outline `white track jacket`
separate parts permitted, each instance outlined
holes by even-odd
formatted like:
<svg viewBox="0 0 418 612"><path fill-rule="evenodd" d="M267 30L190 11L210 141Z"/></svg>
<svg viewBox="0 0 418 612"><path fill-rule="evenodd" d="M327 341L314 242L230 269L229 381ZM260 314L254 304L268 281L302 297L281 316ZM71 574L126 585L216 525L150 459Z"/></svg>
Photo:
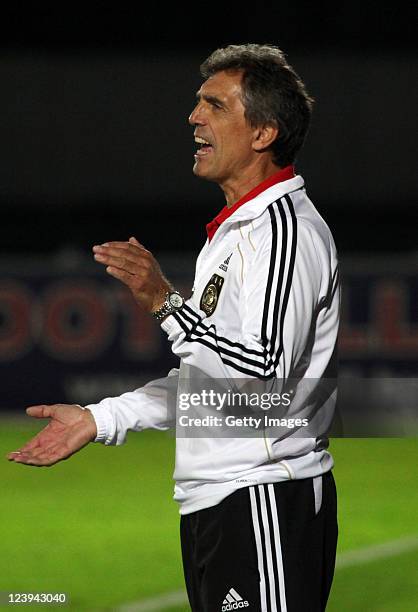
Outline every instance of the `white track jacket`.
<svg viewBox="0 0 418 612"><path fill-rule="evenodd" d="M178 415L178 397L190 388L190 380L197 374L208 380L222 381L226 389L237 390L241 381L257 380L284 389L289 380L310 381L309 397L298 401L298 388L287 413L293 417L306 417L316 423L314 435L300 435L301 428L273 430L263 427L253 436L218 437L215 428L200 431L199 435L176 435L175 489L174 498L180 503L180 512L184 514L215 505L239 487L318 476L333 468L333 459L327 448L326 431L333 417L336 397L335 370L340 301L337 256L330 230L307 196L302 177L298 175L267 188L233 212L219 227L211 240L207 240L197 259L193 294L182 309L167 317L161 324L172 344L172 350L180 359L180 368L169 371L168 377L151 382L139 389L88 406L96 421L98 433L95 441L109 445L124 444L128 430L140 431L147 428L164 430L175 426L173 411L168 409L170 388L176 390ZM207 289L215 275L218 288L215 303ZM322 381L329 378L334 382L325 394L321 389ZM215 408L206 408L201 413L219 415Z"/></svg>

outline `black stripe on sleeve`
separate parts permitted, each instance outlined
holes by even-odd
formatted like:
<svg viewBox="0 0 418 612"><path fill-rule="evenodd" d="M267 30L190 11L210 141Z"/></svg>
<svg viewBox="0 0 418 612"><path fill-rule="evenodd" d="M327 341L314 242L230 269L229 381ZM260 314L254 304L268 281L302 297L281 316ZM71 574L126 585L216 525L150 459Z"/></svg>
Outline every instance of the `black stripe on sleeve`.
<svg viewBox="0 0 418 612"><path fill-rule="evenodd" d="M256 376L264 378L266 365L265 364L266 358L270 363L268 365L272 365L272 361L269 355L264 351L257 351L252 349L248 349L239 343L229 341L229 340L218 335L213 331L202 323L199 323L189 330L183 319L185 319L189 322L193 323L185 312L179 311L174 314L177 321L183 320L181 326L186 335L186 340L193 342L197 341L218 353L224 363L229 365L233 365L234 368L252 377ZM255 370L244 369L233 363L224 359L221 355L227 355L244 365L254 366ZM229 349L219 345L221 341L229 346L240 348L246 355L242 355ZM263 361L256 361L247 356L252 356L261 357ZM207 340L203 342L202 340L205 336L214 340L213 344ZM198 326L202 327L204 331L200 332L194 328ZM271 379L271 376L266 377Z"/></svg>
<svg viewBox="0 0 418 612"><path fill-rule="evenodd" d="M223 363L232 367L236 370L242 373L247 375L252 378L256 376L257 377L263 379L267 379L271 378L275 375L273 374L266 376L263 374L257 373L254 369L252 370L243 367L221 356L225 351L220 351L218 347L211 344L206 340L202 338L196 338L192 340L201 344L206 347L211 349L219 355Z"/></svg>
<svg viewBox="0 0 418 612"><path fill-rule="evenodd" d="M183 309L179 311L185 314L186 312L195 319L195 323L198 323L202 321L202 320L201 316L197 313L186 303L184 303Z"/></svg>
<svg viewBox="0 0 418 612"><path fill-rule="evenodd" d="M204 346L211 349L218 354L223 362L224 363L233 367L238 371L252 377L257 376L257 372L240 366L227 359L223 358L222 355L227 355L239 361L245 365L247 364L259 369L258 377L263 377L264 371L264 365L242 356L238 355L224 348L220 347L216 344L212 344L203 338L207 334L194 332L193 334L196 338L191 338L191 333L187 328L179 316L179 312L175 312L173 315L180 325L185 333L186 337L186 340L198 342ZM212 334L215 339L216 340L215 334Z"/></svg>
<svg viewBox="0 0 418 612"><path fill-rule="evenodd" d="M189 331L187 327L183 321L178 315L178 312L171 313L175 319L179 324L181 326L183 330L186 334L186 337Z"/></svg>
<svg viewBox="0 0 418 612"><path fill-rule="evenodd" d="M285 269L287 250L288 237L287 220L282 201L278 202L278 208L281 220L282 234L282 239L279 270L274 303L272 327L270 342L270 354L274 360L277 333L277 329L279 318L280 301L282 293L282 289Z"/></svg>
<svg viewBox="0 0 418 612"><path fill-rule="evenodd" d="M330 300L330 304L331 304L334 298L335 292L336 292L339 285L339 270L337 265L332 280L333 286L331 295Z"/></svg>
<svg viewBox="0 0 418 612"><path fill-rule="evenodd" d="M277 248L277 223L273 207L275 203L274 201L268 208L271 223L272 233L272 243L271 248L269 269L264 304L261 333L262 344L266 349L268 344L267 333L267 329L272 283L273 282Z"/></svg>
<svg viewBox="0 0 418 612"><path fill-rule="evenodd" d="M234 342L225 337L219 335L211 331L211 326L206 325L203 321L199 315L198 315L187 305L187 311L194 314L199 319L194 326L203 328L207 334L211 336L218 341L226 344L231 347L235 347L240 349L244 352L253 355L258 356L264 359L266 355L265 351L263 350L258 351L254 349L250 349L246 347L242 344L238 342ZM189 317L187 317L186 312L179 311L183 316L185 318L190 322L193 323ZM186 304L185 306L183 310L186 310Z"/></svg>
<svg viewBox="0 0 418 612"><path fill-rule="evenodd" d="M284 195L291 215L292 225L292 240L289 265L281 312L280 317L280 344L275 359L275 368L277 368L283 349L283 338L284 320L287 308L293 276L296 256L297 236L297 221L292 200L288 195Z"/></svg>

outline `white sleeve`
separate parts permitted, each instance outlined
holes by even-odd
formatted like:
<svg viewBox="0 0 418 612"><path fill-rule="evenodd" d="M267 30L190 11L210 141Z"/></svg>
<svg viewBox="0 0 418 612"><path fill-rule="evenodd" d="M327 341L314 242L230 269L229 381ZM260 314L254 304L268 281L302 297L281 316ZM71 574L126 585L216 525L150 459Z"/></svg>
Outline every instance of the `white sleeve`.
<svg viewBox="0 0 418 612"><path fill-rule="evenodd" d="M187 364L201 371L210 378L232 381L237 378L280 379L285 380L291 375L309 345L314 339L318 308L326 296L321 296L321 287L330 286L327 279L332 277L329 262L329 253L320 261L315 246L311 228L296 221L296 217L290 216L283 220L277 219L270 232L266 232L260 247L255 253L251 265L245 270L238 306L235 311L232 307L228 316L240 320L240 331L232 335L226 316L219 317L216 323L195 305L193 298L188 299L183 308L170 316L161 324L172 344L172 351Z"/></svg>
<svg viewBox="0 0 418 612"><path fill-rule="evenodd" d="M133 391L125 393L118 397L112 397L104 399L96 404L90 404L84 407L91 411L96 422L97 430L97 435L94 441L103 443L107 445L120 445L124 443L129 430L138 431L149 428L160 430L168 430L174 423L174 411L178 379L178 369L174 368L168 373L167 377L151 381L144 386Z"/></svg>

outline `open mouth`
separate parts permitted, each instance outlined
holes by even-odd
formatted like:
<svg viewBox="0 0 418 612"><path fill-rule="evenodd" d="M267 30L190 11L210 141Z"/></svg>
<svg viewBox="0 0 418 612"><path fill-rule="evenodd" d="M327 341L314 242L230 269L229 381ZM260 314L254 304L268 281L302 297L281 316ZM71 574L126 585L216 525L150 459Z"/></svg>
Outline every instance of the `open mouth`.
<svg viewBox="0 0 418 612"><path fill-rule="evenodd" d="M198 137L195 137L195 142L199 144L200 146L197 150L195 154L195 156L199 156L200 157L206 155L212 151L213 150L213 146L207 141L202 138Z"/></svg>

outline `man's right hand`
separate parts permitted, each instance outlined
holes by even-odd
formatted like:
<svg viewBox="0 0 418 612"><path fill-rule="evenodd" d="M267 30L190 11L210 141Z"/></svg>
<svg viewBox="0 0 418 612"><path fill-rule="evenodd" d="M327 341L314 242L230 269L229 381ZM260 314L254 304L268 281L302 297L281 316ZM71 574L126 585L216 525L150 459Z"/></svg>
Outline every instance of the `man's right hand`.
<svg viewBox="0 0 418 612"><path fill-rule="evenodd" d="M29 407L26 411L28 415L37 418L50 418L48 425L26 444L18 450L7 454L7 460L37 466L49 466L69 457L95 439L97 430L93 414L87 409L83 410L79 405L73 405L57 404L55 405L41 405Z"/></svg>

